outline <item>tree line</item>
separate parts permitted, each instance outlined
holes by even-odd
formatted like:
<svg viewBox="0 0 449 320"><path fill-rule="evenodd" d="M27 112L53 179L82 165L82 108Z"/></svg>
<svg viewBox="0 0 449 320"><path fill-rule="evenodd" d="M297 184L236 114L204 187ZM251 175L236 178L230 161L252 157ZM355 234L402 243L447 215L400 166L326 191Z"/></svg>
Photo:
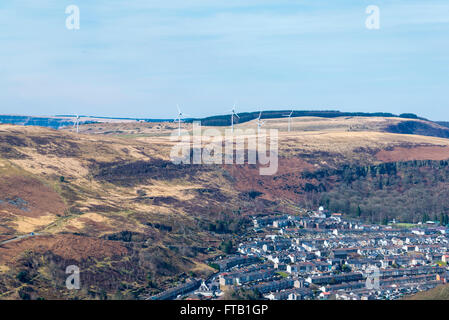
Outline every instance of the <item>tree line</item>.
<svg viewBox="0 0 449 320"><path fill-rule="evenodd" d="M314 207L321 205L334 212L339 212L374 223L386 223L394 219L399 222L410 222L414 223L431 220L440 222L443 226L449 224L449 161L415 160L413 161L383 163L376 165L359 166L353 165L346 165L336 169L322 169L312 172L303 172L302 177L310 181L303 186L305 196L302 202L306 207Z"/></svg>

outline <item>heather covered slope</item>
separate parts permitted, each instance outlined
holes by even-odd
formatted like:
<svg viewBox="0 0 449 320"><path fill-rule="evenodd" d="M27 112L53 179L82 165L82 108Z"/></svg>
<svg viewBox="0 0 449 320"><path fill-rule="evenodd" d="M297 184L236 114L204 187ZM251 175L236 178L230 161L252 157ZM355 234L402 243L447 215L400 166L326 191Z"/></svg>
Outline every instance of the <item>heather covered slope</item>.
<svg viewBox="0 0 449 320"><path fill-rule="evenodd" d="M248 222L246 217L251 214L268 214L275 211L296 213L299 207L314 207L321 203L336 210L347 204L333 196L339 189L353 193L359 176L354 175L349 185L342 168L348 167L353 169L380 166L386 162L404 162L416 160L444 160L449 158L449 140L436 137L385 132L387 127L410 119L368 117L323 119L315 117L293 119L291 132L287 131L287 119L266 119L265 128L279 129L279 169L273 176L260 176L258 165L176 165L170 162L169 154L174 142L168 138L176 127L174 123L107 123L82 125L78 136L69 128L59 131L36 127L0 125L0 270L0 298L69 298L75 296L82 298L132 298L153 293L170 286L190 275L205 276L213 271L204 263L207 258L220 253L219 246L224 239L236 241ZM64 290L65 267L71 264L78 265L88 286L78 292ZM379 196L377 176L361 182L371 186L371 193L353 195L355 199ZM369 214L369 203L361 203L362 217L380 223L386 215ZM399 178L390 177L390 184L400 199L403 184ZM252 121L237 125L238 129L256 128L256 123ZM412 175L428 166L424 161L422 166L409 166ZM30 233L37 234L2 243L6 240ZM426 184L431 192L437 181ZM192 125L184 122L183 127L190 130ZM353 207L349 206L348 214L354 214ZM441 175L442 183L446 183L446 177ZM227 127L213 127L222 131Z"/></svg>
<svg viewBox="0 0 449 320"><path fill-rule="evenodd" d="M169 141L152 144L126 139L79 135L35 127L25 127L2 125L0 129L0 147L2 151L0 161L0 226L1 241L23 236L33 231L35 235L0 244L0 290L4 298L22 296L26 297L63 298L72 293L63 290L65 266L72 264L79 265L92 292L77 292L83 297L96 297L117 292L130 296L144 292L151 292L169 284L164 282L188 272L199 275L209 274L212 270L201 262L206 256L213 253L223 238L206 232L209 225L220 221L229 229L237 232L242 223L231 211L245 204L239 200L223 171L197 167L174 167L168 160ZM20 272L28 274L22 281L16 278Z"/></svg>

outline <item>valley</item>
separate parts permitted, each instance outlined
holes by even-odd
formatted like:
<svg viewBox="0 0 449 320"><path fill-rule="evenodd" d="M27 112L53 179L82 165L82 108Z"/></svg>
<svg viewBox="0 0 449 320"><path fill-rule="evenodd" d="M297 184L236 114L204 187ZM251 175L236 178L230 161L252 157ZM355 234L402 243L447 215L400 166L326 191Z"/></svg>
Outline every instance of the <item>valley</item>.
<svg viewBox="0 0 449 320"><path fill-rule="evenodd" d="M426 213L431 218L446 212L446 206L429 206L424 213L414 210L421 202L410 205L409 212L397 216L377 210L357 193L361 184L367 191L378 192L379 179L390 179L390 185L384 189L400 194L418 189L412 181L405 184L406 175L421 173L426 177L435 176L437 180L426 184L430 197L435 190L442 190L447 180L446 171L432 171L449 157L449 146L444 127L426 120L390 117L307 117L292 118L292 130L288 131L287 118L265 119L264 129L279 129L279 169L273 176L261 176L258 165L247 164L177 165L170 162L170 150L175 144L169 137L178 125L172 122L89 123L80 125L79 134L70 126L57 130L34 126L0 125L0 299L138 299L156 294L194 277L205 278L216 272L207 262L225 253L227 243L237 244L240 234L252 223L250 216L277 213L299 215L322 204L352 217L357 217L357 206L363 211L358 218L380 224L387 218L406 223L421 221ZM384 163L395 163L406 169L388 177L385 172L361 181L355 174L361 168L381 168ZM76 264L81 270L82 289L69 291L65 287L65 267ZM256 128L254 120L235 125L239 129ZM419 134L409 130L407 134L392 131L397 128L419 128ZM351 194L349 207L337 195ZM182 128L191 132L192 123L182 123ZM417 160L423 161L418 165L404 165ZM352 178L347 180L344 172L351 172ZM213 126L223 132L227 127ZM17 237L17 241L4 242Z"/></svg>

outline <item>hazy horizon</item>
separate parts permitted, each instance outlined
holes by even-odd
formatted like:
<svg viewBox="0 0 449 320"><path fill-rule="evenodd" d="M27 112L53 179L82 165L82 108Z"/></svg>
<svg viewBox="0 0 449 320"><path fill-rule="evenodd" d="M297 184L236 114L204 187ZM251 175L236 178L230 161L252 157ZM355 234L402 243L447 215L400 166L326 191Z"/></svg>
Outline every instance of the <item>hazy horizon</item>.
<svg viewBox="0 0 449 320"><path fill-rule="evenodd" d="M85 118L95 118L128 119L137 119L160 120L171 120L175 117L143 117L121 116L113 116L93 114L59 114L49 115L43 114L39 115L31 114L4 114L0 113L0 116L12 116L35 117L54 117L56 118L73 117L77 116ZM238 114L245 113L253 113L262 112L262 119L263 117L263 112L281 111L285 111L287 112L291 110L299 112L308 111L335 111L344 113L345 112L351 112L358 113L356 112L373 113L388 113L390 112L382 111L365 112L363 111L346 111L334 109L306 109L297 108L289 109L277 108L279 109L271 108L273 109L269 109L255 110L237 111ZM206 118L216 116L230 115L231 111L227 113L223 113L207 114L203 117L185 116L181 118L185 119ZM445 121L445 119L438 119L438 120L426 118L419 114L415 114L419 117L424 118L431 121ZM394 114L398 116L401 114Z"/></svg>

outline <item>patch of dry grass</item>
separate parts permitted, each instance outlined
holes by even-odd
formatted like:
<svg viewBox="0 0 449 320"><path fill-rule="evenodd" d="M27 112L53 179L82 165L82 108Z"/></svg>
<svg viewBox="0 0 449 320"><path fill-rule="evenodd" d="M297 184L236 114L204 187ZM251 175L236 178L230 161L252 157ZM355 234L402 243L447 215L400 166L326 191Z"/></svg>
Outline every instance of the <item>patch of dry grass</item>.
<svg viewBox="0 0 449 320"><path fill-rule="evenodd" d="M7 273L10 269L11 268L5 265L0 265L0 273Z"/></svg>
<svg viewBox="0 0 449 320"><path fill-rule="evenodd" d="M16 217L13 221L13 223L18 233L28 233L36 231L50 224L56 220L56 216L54 215L44 215L46 216L41 216L36 218L23 216L16 216Z"/></svg>

